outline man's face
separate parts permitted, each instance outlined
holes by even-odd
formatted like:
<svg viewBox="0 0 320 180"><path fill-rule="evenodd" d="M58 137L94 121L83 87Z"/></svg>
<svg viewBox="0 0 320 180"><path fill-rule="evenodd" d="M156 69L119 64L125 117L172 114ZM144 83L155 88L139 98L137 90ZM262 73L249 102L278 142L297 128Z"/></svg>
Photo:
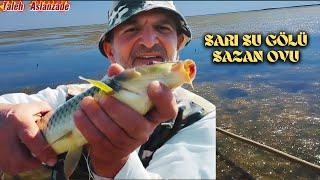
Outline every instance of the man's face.
<svg viewBox="0 0 320 180"><path fill-rule="evenodd" d="M109 59L114 63L121 64L124 68L129 68L145 64L151 64L157 62L172 61L176 61L178 56L178 50L180 49L183 39L182 35L177 35L176 25L173 17L159 10L152 10L147 12L141 13L113 30L113 39L111 43L104 43L104 49Z"/></svg>

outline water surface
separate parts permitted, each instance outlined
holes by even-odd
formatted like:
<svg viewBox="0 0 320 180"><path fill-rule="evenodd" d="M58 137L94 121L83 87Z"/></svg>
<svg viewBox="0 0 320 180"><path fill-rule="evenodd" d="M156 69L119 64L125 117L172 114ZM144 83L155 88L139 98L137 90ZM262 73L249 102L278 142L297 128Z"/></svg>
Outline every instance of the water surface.
<svg viewBox="0 0 320 180"><path fill-rule="evenodd" d="M190 58L196 60L198 72L194 91L209 100L217 106L217 125L236 133L284 151L316 164L320 165L320 92L320 6L309 6L305 7L287 8L269 10L188 17L194 36L193 40L181 53L181 59ZM99 52L97 45L100 35L104 30L104 25L43 29L0 33L0 94L11 92L20 92L27 88L40 89L49 86L54 87L59 84L79 82L78 75L98 79L105 73L109 63ZM255 65L251 64L216 64L211 61L211 54L214 48L204 48L203 43L203 35L208 32L221 34L234 33L261 33L265 35L269 33L277 33L281 31L296 34L300 31L306 31L309 35L309 45L305 48L301 49L302 57L299 63L295 64L285 63L277 63L273 65L266 62ZM217 145L219 154L217 164L217 177L224 179L248 177L244 172L255 178L319 178L318 174L306 168L225 137L217 133Z"/></svg>

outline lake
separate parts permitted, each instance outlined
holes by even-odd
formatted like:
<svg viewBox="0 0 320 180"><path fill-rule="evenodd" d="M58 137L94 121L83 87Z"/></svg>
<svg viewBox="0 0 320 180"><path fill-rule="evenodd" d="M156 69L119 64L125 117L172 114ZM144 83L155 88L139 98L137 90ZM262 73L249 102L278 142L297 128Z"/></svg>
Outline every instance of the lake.
<svg viewBox="0 0 320 180"><path fill-rule="evenodd" d="M193 41L181 51L180 59L190 58L196 61L198 69L197 77L193 91L201 95L216 105L217 109L217 126L221 127L235 133L263 143L316 164L320 165L320 30L320 6L311 6L231 13L187 17L193 33ZM78 75L98 79L104 75L109 63L99 52L97 44L100 36L104 30L104 25L92 25L88 26L67 27L7 32L0 32L0 94L12 92L32 92L49 86L53 88L60 84L79 82ZM309 40L307 47L300 49L301 58L298 63L279 62L272 64L265 62L257 64L221 64L213 63L211 55L214 49L204 47L203 35L207 33L218 34L238 33L236 34L260 33L265 36L270 33L277 33L281 31L296 34L301 31L307 32ZM250 177L261 178L283 178L288 179L319 178L319 174L309 169L290 162L217 133L217 149L218 153L217 166L217 178L222 179Z"/></svg>

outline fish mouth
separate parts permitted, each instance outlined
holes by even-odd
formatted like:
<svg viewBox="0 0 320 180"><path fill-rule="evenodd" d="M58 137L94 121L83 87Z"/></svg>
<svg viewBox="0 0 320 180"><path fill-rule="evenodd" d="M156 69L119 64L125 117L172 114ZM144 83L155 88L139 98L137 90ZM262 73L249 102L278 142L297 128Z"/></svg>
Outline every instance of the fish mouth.
<svg viewBox="0 0 320 180"><path fill-rule="evenodd" d="M193 81L196 75L196 66L194 61L189 59L186 60L182 62L179 62L173 65L172 67L172 71L175 71L182 75L183 80L187 83L192 85L192 81Z"/></svg>
<svg viewBox="0 0 320 180"><path fill-rule="evenodd" d="M189 77L191 83L193 81L196 75L196 67L195 62L191 60L186 60L188 61L184 62L184 67Z"/></svg>

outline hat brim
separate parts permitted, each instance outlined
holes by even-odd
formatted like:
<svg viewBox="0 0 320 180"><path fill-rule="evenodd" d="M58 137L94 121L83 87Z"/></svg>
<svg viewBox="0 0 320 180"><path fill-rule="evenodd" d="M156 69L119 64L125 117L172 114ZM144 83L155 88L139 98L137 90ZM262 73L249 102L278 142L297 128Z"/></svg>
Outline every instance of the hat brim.
<svg viewBox="0 0 320 180"><path fill-rule="evenodd" d="M184 37L182 45L182 49L184 47L190 42L191 38L191 31L186 22L185 18L178 12L166 7L162 7L156 6L158 7L151 7L147 9L142 9L120 23L111 28L100 37L100 40L98 45L100 51L106 58L107 56L104 50L104 45L105 41L112 30L116 27L122 24L132 17L136 16L141 13L152 10L157 9L167 10L168 11L174 14L177 18L179 23Z"/></svg>

